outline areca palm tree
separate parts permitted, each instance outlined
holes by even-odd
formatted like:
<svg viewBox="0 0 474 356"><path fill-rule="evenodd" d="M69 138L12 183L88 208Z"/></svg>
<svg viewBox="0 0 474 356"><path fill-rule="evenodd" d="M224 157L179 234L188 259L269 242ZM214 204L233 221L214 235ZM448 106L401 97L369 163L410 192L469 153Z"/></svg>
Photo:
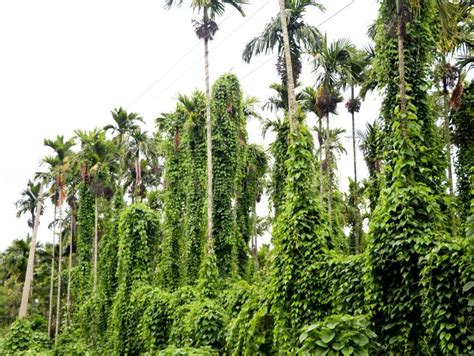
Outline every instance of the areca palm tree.
<svg viewBox="0 0 474 356"><path fill-rule="evenodd" d="M324 36L321 47L312 53L314 70L316 77L317 94L316 95L315 107L318 117L326 117L326 129L324 133L330 135L329 114L336 114L337 104L342 101L340 94L340 90L345 84L346 78L354 78L354 59L356 52L355 46L347 39L340 39L331 43L327 40L327 36ZM332 211L331 193L328 196L328 205L329 219L331 219ZM328 159L330 154L329 149L329 145L325 144L325 160L330 163ZM326 172L330 173L330 164L326 165ZM330 137L325 137L325 142L330 142ZM323 134L320 130L320 135Z"/></svg>
<svg viewBox="0 0 474 356"><path fill-rule="evenodd" d="M50 173L52 180L52 184L51 189L53 193L55 206L57 206L59 211L59 228L58 241L59 245L58 266L58 275L57 296L56 313L55 336L55 341L56 341L59 333L60 323L60 309L62 280L62 257L63 253L62 246L62 241L63 205L66 195L66 190L65 177L67 173L69 160L73 152L71 149L75 144L74 139L65 140L63 135L58 135L54 140L48 139L44 139L44 145L51 148L54 152L54 156L47 157L44 161L50 165ZM50 290L50 311L52 307L52 293ZM54 262L50 268L54 269ZM54 277L54 271L51 276ZM48 329L52 326L49 321L50 326ZM49 320L51 317L50 313Z"/></svg>
<svg viewBox="0 0 474 356"><path fill-rule="evenodd" d="M16 215L19 217L23 214L28 212L31 216L28 224L32 229L32 235L31 239L27 265L23 288L22 297L19 313L19 318L25 317L27 313L28 303L33 275L37 235L39 223L39 219L44 210L43 207L44 198L43 193L43 181L36 184L29 180L27 189L22 192L23 199L20 199L16 204L19 209Z"/></svg>
<svg viewBox="0 0 474 356"><path fill-rule="evenodd" d="M301 70L301 56L303 52L308 51L318 46L321 41L321 35L318 29L304 21L305 12L311 7L315 7L324 12L324 7L314 0L285 0L280 6L280 13L273 17L265 26L262 33L248 42L243 52L243 60L249 63L253 56L261 54L268 54L276 49L278 57L277 68L282 80L282 84L286 85L288 75L285 66L285 57L286 59L283 30L285 31L280 14L286 12L286 16L284 20L287 24L288 42L291 61L292 63L291 68L293 72L294 79L293 84L297 83Z"/></svg>
<svg viewBox="0 0 474 356"><path fill-rule="evenodd" d="M155 142L148 136L146 131L141 131L138 127L130 133L130 141L128 142L126 155L134 162L134 168L133 170L135 178L132 187L132 199L145 196L145 188L143 184L142 171L142 163L153 162L157 161L158 155ZM146 159L142 161L142 155Z"/></svg>
<svg viewBox="0 0 474 356"><path fill-rule="evenodd" d="M111 113L114 124L105 125L104 129L106 132L110 130L117 135L113 138L116 142L118 147L117 154L120 162L120 166L119 179L123 179L122 175L126 166L126 162L123 160L128 156L122 151L126 150L128 144L131 137L134 132L140 129L139 123L144 123L143 117L140 117L138 113L129 113L121 107L117 109L114 109Z"/></svg>
<svg viewBox="0 0 474 356"><path fill-rule="evenodd" d="M202 15L202 21L193 20L195 32L199 39L203 40L204 44L205 74L206 113L207 145L207 214L208 226L207 230L208 236L208 240L212 242L213 220L213 214L212 210L213 198L213 192L212 174L213 170L212 163L212 131L211 108L210 86L209 79L209 41L213 40L215 35L218 30L218 26L215 20L218 17L223 15L225 11L226 5L229 5L237 10L243 17L245 14L242 7L248 2L245 0L189 0L192 9ZM180 6L184 0L164 0L165 5L168 9L175 5Z"/></svg>

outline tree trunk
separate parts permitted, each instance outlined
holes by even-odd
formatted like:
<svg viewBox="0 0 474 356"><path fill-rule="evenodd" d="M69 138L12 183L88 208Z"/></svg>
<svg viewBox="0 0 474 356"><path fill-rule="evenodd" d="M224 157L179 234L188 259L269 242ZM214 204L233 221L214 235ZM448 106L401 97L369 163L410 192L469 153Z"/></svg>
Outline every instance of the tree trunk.
<svg viewBox="0 0 474 356"><path fill-rule="evenodd" d="M54 279L55 265L55 244L56 226L56 222L57 208L56 203L54 207L53 227L53 231L52 252L51 264L50 283L49 300L48 323L48 336L51 337L52 322L53 306Z"/></svg>
<svg viewBox="0 0 474 356"><path fill-rule="evenodd" d="M207 241L212 243L213 235L213 173L212 150L212 129L211 106L210 88L209 67L209 39L205 37L204 42L205 71L206 110L206 118L207 140L207 231ZM207 17L207 12L205 12L205 17Z"/></svg>
<svg viewBox="0 0 474 356"><path fill-rule="evenodd" d="M62 272L62 204L59 207L59 219L60 221L58 239L59 248L58 255L58 274L57 297L56 316L55 335L55 344L57 343L57 339L59 334L60 323L61 307L61 294Z"/></svg>
<svg viewBox="0 0 474 356"><path fill-rule="evenodd" d="M397 36L398 46L398 60L399 82L400 104L400 111L404 116L401 123L402 133L405 139L407 136L406 118L407 112L406 84L405 75L404 47L405 27L405 22L403 14L405 7L404 0L397 0L398 24Z"/></svg>
<svg viewBox="0 0 474 356"><path fill-rule="evenodd" d="M318 118L319 124L318 140L319 144L319 169L320 199L321 208L323 204L324 191L323 178L323 159L322 161L323 155L323 141L321 136L322 134L322 118Z"/></svg>
<svg viewBox="0 0 474 356"><path fill-rule="evenodd" d="M28 303L30 293L31 285L33 279L34 263L36 248L36 242L39 223L43 201L42 193L43 185L41 183L40 187L37 199L38 199L36 206L34 223L32 233L32 237L28 259L27 269L24 283L23 287L21 303L19 313L19 318L25 317L27 313Z"/></svg>
<svg viewBox="0 0 474 356"><path fill-rule="evenodd" d="M67 286L66 309L66 318L67 316L66 324L69 325L70 321L70 308L71 302L70 298L71 284L72 257L73 249L73 242L75 238L76 221L75 218L75 210L73 206L71 206L71 226L70 243L69 247L68 266L68 281Z"/></svg>
<svg viewBox="0 0 474 356"><path fill-rule="evenodd" d="M354 180L356 187L357 185L357 172L356 153L356 147L355 128L355 114L353 110L352 109L351 115L352 113L352 128L353 158L354 176ZM354 102L354 86L351 86L351 101ZM357 196L357 192L356 190L356 194Z"/></svg>
<svg viewBox="0 0 474 356"><path fill-rule="evenodd" d="M354 245L355 254L359 254L360 248L360 236L359 217L358 194L357 168L356 153L356 149L355 126L355 114L354 110L351 111L352 121L352 135L353 157L354 179L355 188L354 193L354 202L355 208L357 212L356 223L354 234L355 240ZM351 100L354 104L354 87L352 84L351 89Z"/></svg>
<svg viewBox="0 0 474 356"><path fill-rule="evenodd" d="M296 121L296 99L294 85L295 84L294 79L289 38L287 23L286 11L285 4L285 0L279 0L280 12L280 19L283 37L285 59L286 63L287 77L288 101L289 111L288 115L290 130L291 133L295 132L297 124ZM290 144L292 140L292 136L290 134Z"/></svg>
<svg viewBox="0 0 474 356"><path fill-rule="evenodd" d="M253 205L252 226L252 231L253 239L252 244L253 249L252 250L254 258L256 271L257 270L259 269L258 255L257 246L257 216L256 207L256 203L255 200Z"/></svg>
<svg viewBox="0 0 474 356"><path fill-rule="evenodd" d="M329 129L330 131L329 120L329 113L326 116L326 137L325 148L326 170L326 174L328 178L328 185L327 183L328 191L328 213L329 225L332 221L332 188L333 190L332 183L332 173L330 147L330 134Z"/></svg>
<svg viewBox="0 0 474 356"><path fill-rule="evenodd" d="M98 252L98 198L96 195L95 200L95 220L94 231L93 252L93 292L96 292L97 286L97 274Z"/></svg>
<svg viewBox="0 0 474 356"><path fill-rule="evenodd" d="M447 157L448 174L449 194L452 199L454 197L453 176L452 164L451 149L451 137L449 125L449 101L448 97L449 93L446 81L446 78L443 78L443 101L444 109L443 107L444 123L444 135ZM450 209L451 221L451 234L453 237L456 236L456 219L453 207L451 205ZM446 64L445 57L443 57L443 64Z"/></svg>

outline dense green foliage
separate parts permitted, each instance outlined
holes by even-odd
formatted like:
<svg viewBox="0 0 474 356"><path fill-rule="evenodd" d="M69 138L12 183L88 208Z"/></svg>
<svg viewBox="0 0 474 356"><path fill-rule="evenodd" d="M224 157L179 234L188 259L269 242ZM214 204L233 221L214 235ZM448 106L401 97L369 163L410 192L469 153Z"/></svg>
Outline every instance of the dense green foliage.
<svg viewBox="0 0 474 356"><path fill-rule="evenodd" d="M87 185L83 182L79 187L78 215L77 238L77 255L78 265L76 275L74 293L76 296L78 303L85 301L91 292L92 286L91 272L92 268L92 242L94 234L94 200L92 194Z"/></svg>
<svg viewBox="0 0 474 356"><path fill-rule="evenodd" d="M45 178L56 206L67 211L55 222L64 245L37 244L28 317L16 320L32 239L16 240L0 257L0 354L79 355L296 355L365 355L472 354L474 350L474 253L473 82L462 92L462 69L452 69L457 82L450 114L458 189L448 197L449 179L446 175L450 141L440 126L434 68L443 38L443 11L456 11L462 3L425 0L411 1L381 0L379 16L371 31L376 51L364 55L347 40L328 41L307 43L297 29L316 30L302 22L306 6L318 6L313 0L285 1L286 7L300 9L288 15L298 76L302 62L300 45L307 46L315 66L316 89L309 87L297 95L297 114L288 113L288 90L284 83L270 86L278 93L265 104L276 111L276 120L263 120L275 137L268 150L252 142L247 131L247 120L263 116L255 108L256 98L244 96L239 80L232 74L223 74L213 85L211 102L213 183L212 217L207 217L207 175L206 96L199 91L177 97L176 109L159 117L152 137L139 128L140 116L120 108L112 112L114 124L101 129L76 132L81 147L77 153L70 150L74 143L58 135L56 157L44 159L51 167ZM380 115L360 136L361 148L370 176L360 184L350 179L347 192L340 191L338 174L339 156L345 152L342 129L329 127L344 88L357 86L367 77L366 87L379 89L383 97ZM224 3L193 4L204 10L203 20L195 23L199 37L211 37L217 30L213 15L222 14ZM277 17L256 41L265 47L249 49L255 54L278 45L280 62L282 58L282 39L265 37L281 31ZM59 321L54 343L45 332L48 315L52 321L54 311ZM260 198L267 194L273 207L270 216L258 216ZM24 194L18 212L34 215L34 200ZM359 67L371 55L375 59L367 69ZM212 219L213 232L207 236L206 219ZM49 295L49 286L57 285L59 295ZM62 258L59 275L49 278ZM451 12L450 20L465 17ZM279 70L285 80L286 71L280 63ZM307 125L315 117L318 128ZM241 0L231 4L241 10ZM69 209L60 204L67 197Z"/></svg>
<svg viewBox="0 0 474 356"><path fill-rule="evenodd" d="M236 235L232 205L232 201L235 196L235 181L238 167L239 143L239 127L243 118L243 109L242 94L239 82L235 75L228 74L218 78L213 87L213 100L212 104L213 122L213 219L213 236L216 255L220 274L224 277L230 275L235 260L233 256Z"/></svg>
<svg viewBox="0 0 474 356"><path fill-rule="evenodd" d="M144 205L138 203L129 207L121 213L119 224L119 242L117 275L118 283L118 288L113 304L111 329L113 350L117 353L132 353L137 350L135 334L138 328L139 307L136 303L145 303L144 299L139 297L141 290L139 286L143 283L150 283L152 279L152 267L159 235L158 219L155 212Z"/></svg>
<svg viewBox="0 0 474 356"><path fill-rule="evenodd" d="M300 352L304 354L328 355L368 355L374 352L376 347L376 334L370 330L367 318L363 316L338 315L334 315L325 318L321 321L303 328L303 332L299 339L302 345Z"/></svg>
<svg viewBox="0 0 474 356"><path fill-rule="evenodd" d="M202 259L204 249L205 233L205 212L206 196L205 192L206 182L206 148L205 115L205 102L204 95L199 92L195 92L189 100L183 100L183 107L187 112L187 118L184 125L183 144L185 151L184 155L186 174L186 186L185 191L186 197L186 201L184 209L185 219L185 232L186 240L184 244L185 256L185 274L188 283L194 283L197 278Z"/></svg>
<svg viewBox="0 0 474 356"><path fill-rule="evenodd" d="M459 202L461 205L460 214L464 222L470 214L470 203L474 197L471 192L471 183L470 178L472 174L471 170L474 165L474 81L473 81L465 88L461 106L458 111L453 113L451 119L453 130L453 142L457 149L456 171L457 181L457 186L459 197Z"/></svg>

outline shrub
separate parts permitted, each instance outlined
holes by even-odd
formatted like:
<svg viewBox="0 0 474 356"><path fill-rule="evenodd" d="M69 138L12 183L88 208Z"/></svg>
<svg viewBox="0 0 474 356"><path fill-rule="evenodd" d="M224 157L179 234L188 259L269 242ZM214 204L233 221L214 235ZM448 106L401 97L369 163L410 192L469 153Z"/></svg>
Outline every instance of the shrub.
<svg viewBox="0 0 474 356"><path fill-rule="evenodd" d="M374 351L377 345L375 341L376 334L369 329L369 324L365 316L336 315L332 315L323 320L309 326L305 326L299 340L301 344L300 352L304 354L328 355L369 355L369 351Z"/></svg>

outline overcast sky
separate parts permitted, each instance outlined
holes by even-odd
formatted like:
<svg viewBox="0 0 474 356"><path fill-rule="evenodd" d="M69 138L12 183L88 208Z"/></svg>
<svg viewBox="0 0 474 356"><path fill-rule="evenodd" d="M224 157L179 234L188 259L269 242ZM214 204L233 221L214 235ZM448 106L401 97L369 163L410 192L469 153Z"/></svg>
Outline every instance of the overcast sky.
<svg viewBox="0 0 474 356"><path fill-rule="evenodd" d="M203 47L194 34L190 19L199 17L185 8L165 11L160 0L16 0L0 2L0 111L2 127L0 131L0 197L0 251L5 249L13 239L22 238L29 232L25 218L17 219L14 204L27 182L40 167L40 160L51 151L43 146L43 138L53 138L59 133L71 138L74 129L91 129L111 122L110 110L120 106L140 114L146 121L148 130L153 130L154 119L161 113L173 109L177 93L189 93L195 88L203 89ZM243 18L231 8L219 19L220 29L210 47L210 72L212 81L224 72L231 71L239 77L246 95L256 95L263 101L273 94L268 85L279 80L272 55L257 57L247 64L241 60L242 51L247 41L260 33L264 25L278 10L278 0L252 0L246 8L247 17ZM314 10L308 12L306 21L317 26L332 39L347 37L360 47L368 43L366 35L367 27L376 18L378 7L377 0L321 0L326 9L324 13ZM345 139L348 155L341 157L339 164L339 178L342 189L347 188L347 177L352 174L352 154L350 132L350 117L343 105L339 106L339 115L331 118L331 127L344 127L348 132ZM378 114L379 100L375 95L367 98L357 118L357 128L363 129L366 121L372 121ZM40 227L39 240L43 242L52 240L46 226L53 219L50 206ZM258 123L250 123L249 128L250 141L268 145L271 135L264 143ZM305 62L301 80L305 86L315 84L309 63ZM363 178L367 173L363 161L359 158L359 171ZM262 214L266 211L265 201L259 208Z"/></svg>

